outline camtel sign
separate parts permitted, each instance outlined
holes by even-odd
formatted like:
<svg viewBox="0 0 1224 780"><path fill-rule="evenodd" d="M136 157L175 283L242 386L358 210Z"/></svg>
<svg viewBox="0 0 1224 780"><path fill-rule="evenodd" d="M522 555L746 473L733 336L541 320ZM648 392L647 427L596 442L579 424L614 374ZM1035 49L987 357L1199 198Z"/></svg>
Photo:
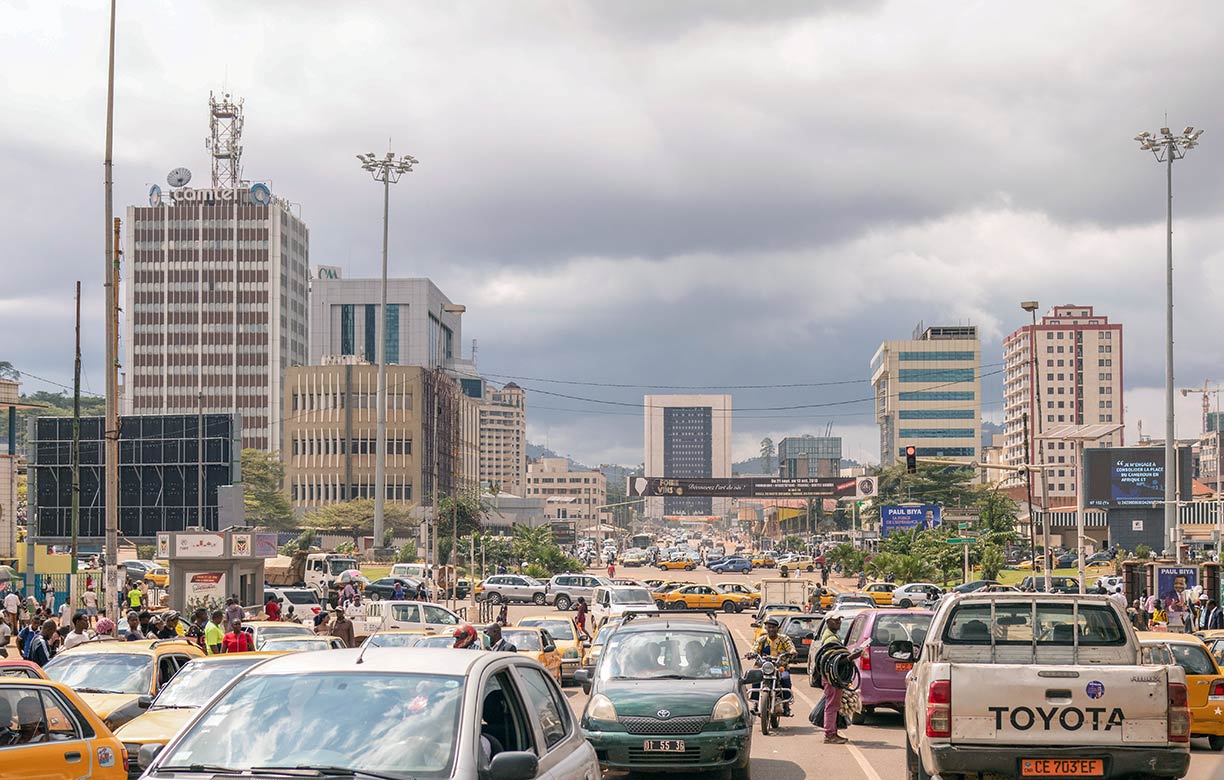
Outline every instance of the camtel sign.
<svg viewBox="0 0 1224 780"><path fill-rule="evenodd" d="M246 188L223 188L197 189L182 187L171 189L168 194L171 205L177 205L195 203L246 203L263 206L269 205L275 200L286 206L281 199L274 197L267 186L257 182ZM153 185L149 192L149 204L154 207L163 205L163 193L159 185Z"/></svg>

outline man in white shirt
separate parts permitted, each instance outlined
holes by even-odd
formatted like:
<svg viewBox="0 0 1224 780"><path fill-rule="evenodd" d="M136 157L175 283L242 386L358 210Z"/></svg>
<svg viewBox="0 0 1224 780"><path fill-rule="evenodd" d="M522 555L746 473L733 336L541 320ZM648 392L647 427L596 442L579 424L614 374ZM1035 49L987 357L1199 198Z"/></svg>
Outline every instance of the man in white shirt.
<svg viewBox="0 0 1224 780"><path fill-rule="evenodd" d="M88 617L83 614L77 614L73 619L73 630L65 637L62 648L66 650L88 641L90 638L87 632L89 622Z"/></svg>
<svg viewBox="0 0 1224 780"><path fill-rule="evenodd" d="M66 600L59 609L59 615L58 626L67 626L72 622L73 610L73 605Z"/></svg>
<svg viewBox="0 0 1224 780"><path fill-rule="evenodd" d="M5 620L8 624L12 632L15 633L20 630L18 616L21 600L15 591L10 590L4 597L3 602Z"/></svg>
<svg viewBox="0 0 1224 780"><path fill-rule="evenodd" d="M1110 600L1118 604L1119 608L1125 613L1128 606L1121 586L1118 586L1110 596Z"/></svg>
<svg viewBox="0 0 1224 780"><path fill-rule="evenodd" d="M82 598L85 608L85 614L92 619L98 617L97 598L96 593L92 590L86 590L82 596Z"/></svg>

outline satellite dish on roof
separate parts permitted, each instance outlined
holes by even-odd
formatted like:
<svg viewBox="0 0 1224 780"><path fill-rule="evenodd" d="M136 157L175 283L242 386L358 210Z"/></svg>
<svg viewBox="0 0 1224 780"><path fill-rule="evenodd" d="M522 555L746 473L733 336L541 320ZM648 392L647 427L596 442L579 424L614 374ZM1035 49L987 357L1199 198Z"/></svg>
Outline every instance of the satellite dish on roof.
<svg viewBox="0 0 1224 780"><path fill-rule="evenodd" d="M168 184L172 187L181 187L186 185L191 179L192 174L189 169L181 166L170 171L167 177Z"/></svg>

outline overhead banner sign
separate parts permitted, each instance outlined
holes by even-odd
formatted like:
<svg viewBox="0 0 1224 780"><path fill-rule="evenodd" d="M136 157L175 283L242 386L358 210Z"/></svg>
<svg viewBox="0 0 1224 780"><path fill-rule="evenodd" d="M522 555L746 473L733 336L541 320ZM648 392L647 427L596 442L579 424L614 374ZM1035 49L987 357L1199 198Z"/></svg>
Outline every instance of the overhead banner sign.
<svg viewBox="0 0 1224 780"><path fill-rule="evenodd" d="M887 537L892 531L907 531L917 528L930 529L939 525L941 521L941 507L937 505L923 505L919 506L880 506L881 530L881 537Z"/></svg>
<svg viewBox="0 0 1224 780"><path fill-rule="evenodd" d="M628 477L627 492L631 497L671 497L676 496L738 498L806 498L871 499L877 496L877 477L862 476L842 478L789 478L755 477L708 478Z"/></svg>

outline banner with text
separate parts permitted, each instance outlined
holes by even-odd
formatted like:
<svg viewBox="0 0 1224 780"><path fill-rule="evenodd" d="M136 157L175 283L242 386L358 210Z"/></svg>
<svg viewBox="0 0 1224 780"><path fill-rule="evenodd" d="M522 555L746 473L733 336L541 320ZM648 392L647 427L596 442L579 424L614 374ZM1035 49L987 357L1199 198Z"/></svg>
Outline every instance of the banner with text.
<svg viewBox="0 0 1224 780"><path fill-rule="evenodd" d="M806 498L871 499L877 496L877 478L864 476L841 478L790 478L752 477L709 478L627 477L627 493L633 497L666 497L679 496L745 498Z"/></svg>
<svg viewBox="0 0 1224 780"><path fill-rule="evenodd" d="M881 536L886 537L893 531L907 531L915 528L930 529L939 525L941 520L941 507L936 505L924 505L920 506L880 506L881 528Z"/></svg>

